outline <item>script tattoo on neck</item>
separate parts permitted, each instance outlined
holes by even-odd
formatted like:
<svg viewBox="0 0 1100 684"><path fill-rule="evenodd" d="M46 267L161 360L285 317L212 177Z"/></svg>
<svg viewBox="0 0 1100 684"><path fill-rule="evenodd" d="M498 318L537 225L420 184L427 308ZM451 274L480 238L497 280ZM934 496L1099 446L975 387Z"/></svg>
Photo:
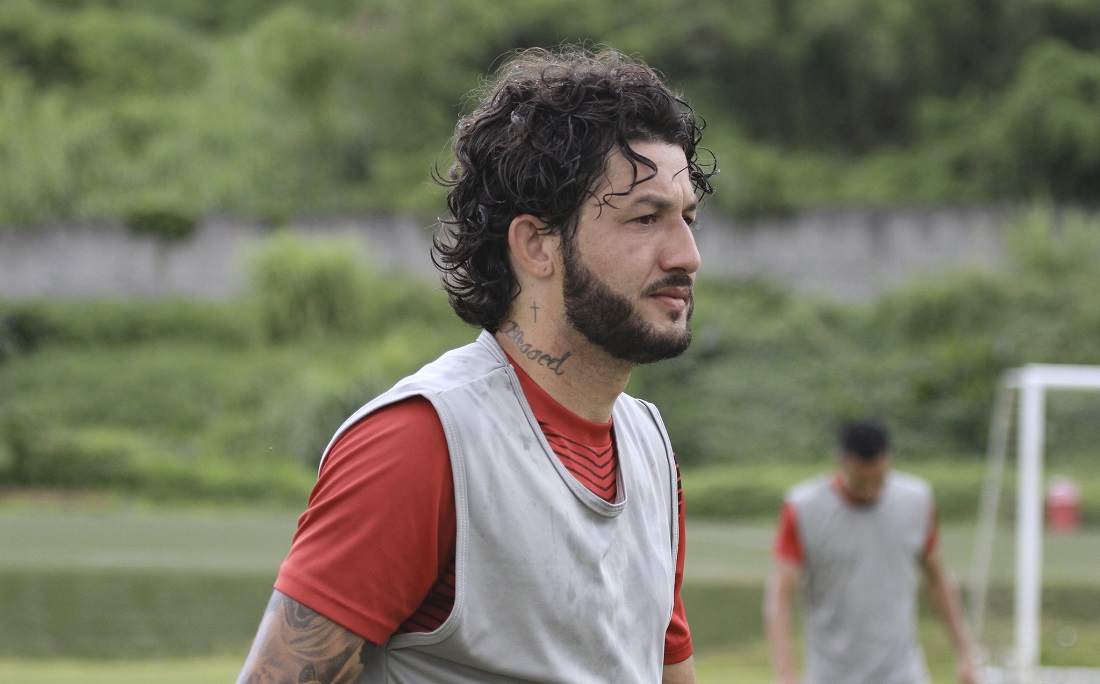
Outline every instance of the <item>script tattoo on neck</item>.
<svg viewBox="0 0 1100 684"><path fill-rule="evenodd" d="M514 342L519 352L530 360L535 361L538 365L546 367L557 375L563 375L565 371L563 366L570 356L572 352L566 352L560 356L555 357L525 340L523 331L516 322L512 321L501 328L501 332Z"/></svg>

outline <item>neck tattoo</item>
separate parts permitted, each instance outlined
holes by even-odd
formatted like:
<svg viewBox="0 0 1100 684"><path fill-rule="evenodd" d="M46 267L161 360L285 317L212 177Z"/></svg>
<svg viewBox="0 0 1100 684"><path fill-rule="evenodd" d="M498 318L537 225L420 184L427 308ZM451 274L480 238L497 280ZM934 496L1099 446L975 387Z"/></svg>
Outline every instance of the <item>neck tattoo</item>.
<svg viewBox="0 0 1100 684"><path fill-rule="evenodd" d="M565 372L563 366L570 356L572 352L566 352L560 356L555 357L525 340L524 333L517 323L513 321L499 329L503 334L514 342L519 352L524 356L560 376Z"/></svg>

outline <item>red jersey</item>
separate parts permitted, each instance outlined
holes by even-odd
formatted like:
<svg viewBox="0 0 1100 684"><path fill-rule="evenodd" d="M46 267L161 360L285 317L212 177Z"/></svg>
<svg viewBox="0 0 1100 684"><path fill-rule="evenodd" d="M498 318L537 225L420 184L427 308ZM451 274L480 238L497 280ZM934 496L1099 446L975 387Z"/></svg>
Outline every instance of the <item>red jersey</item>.
<svg viewBox="0 0 1100 684"><path fill-rule="evenodd" d="M433 631L447 618L454 603L456 520L453 480L446 439L437 414L426 398L415 397L378 409L341 435L327 455L292 544L274 588L378 645L396 633ZM611 502L616 496L617 459L613 452L612 423L594 423L573 414L542 390L522 369L513 365L528 401L552 449L579 482ZM673 617L666 633L664 663L682 662L692 654L692 643L681 597L686 538L682 489L679 493L679 533Z"/></svg>

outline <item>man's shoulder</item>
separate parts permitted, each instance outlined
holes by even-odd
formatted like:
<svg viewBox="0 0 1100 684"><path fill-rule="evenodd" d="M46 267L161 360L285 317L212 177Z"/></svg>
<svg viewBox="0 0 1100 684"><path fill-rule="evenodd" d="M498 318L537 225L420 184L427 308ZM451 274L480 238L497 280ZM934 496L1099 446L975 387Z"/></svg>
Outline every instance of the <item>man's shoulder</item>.
<svg viewBox="0 0 1100 684"><path fill-rule="evenodd" d="M468 344L449 350L434 360L422 366L419 370L397 382L389 392L401 394L415 386L420 394L440 392L469 383L507 366L504 355L491 336L484 334L476 340Z"/></svg>
<svg viewBox="0 0 1100 684"><path fill-rule="evenodd" d="M345 420L334 436L333 442L345 431L368 415L386 407L416 396L426 397L437 411L439 407L434 398L456 388L470 384L505 366L501 359L503 355L498 346L494 354L492 337L484 333L476 341L449 351L412 374L400 380L387 390L371 399Z"/></svg>
<svg viewBox="0 0 1100 684"><path fill-rule="evenodd" d="M793 504L800 504L819 497L823 494L831 491L831 476L823 473L809 478L797 483L788 489L786 497L787 501Z"/></svg>
<svg viewBox="0 0 1100 684"><path fill-rule="evenodd" d="M622 410L652 415L659 418L660 414L659 408L652 402L638 397L633 396L623 391L616 399L614 407L615 410Z"/></svg>
<svg viewBox="0 0 1100 684"><path fill-rule="evenodd" d="M931 495L932 491L932 487L929 481L922 477L910 473L894 470L890 472L889 481L892 486L904 491L922 495Z"/></svg>
<svg viewBox="0 0 1100 684"><path fill-rule="evenodd" d="M887 489L884 495L891 502L891 506L903 509L916 511L923 515L929 508L934 506L934 493L931 484L923 478L909 473L895 471L891 471L887 481Z"/></svg>

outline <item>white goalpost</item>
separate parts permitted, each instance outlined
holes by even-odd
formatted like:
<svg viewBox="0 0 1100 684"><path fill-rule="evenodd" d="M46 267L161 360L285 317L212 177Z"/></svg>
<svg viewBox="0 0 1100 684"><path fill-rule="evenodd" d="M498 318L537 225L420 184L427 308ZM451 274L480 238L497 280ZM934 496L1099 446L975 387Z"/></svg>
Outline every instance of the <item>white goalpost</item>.
<svg viewBox="0 0 1100 684"><path fill-rule="evenodd" d="M1005 372L998 388L990 429L988 469L981 499L968 596L974 638L980 643L985 615L1001 487L1006 464L1014 407L1016 411L1016 447L1017 463L1013 624L1013 645L1010 661L1002 666L987 666L983 681L987 684L1100 684L1100 669L1043 667L1040 662L1040 612L1041 604L1044 512L1043 491L1046 395L1049 390L1090 390L1100 392L1100 366L1032 364Z"/></svg>

